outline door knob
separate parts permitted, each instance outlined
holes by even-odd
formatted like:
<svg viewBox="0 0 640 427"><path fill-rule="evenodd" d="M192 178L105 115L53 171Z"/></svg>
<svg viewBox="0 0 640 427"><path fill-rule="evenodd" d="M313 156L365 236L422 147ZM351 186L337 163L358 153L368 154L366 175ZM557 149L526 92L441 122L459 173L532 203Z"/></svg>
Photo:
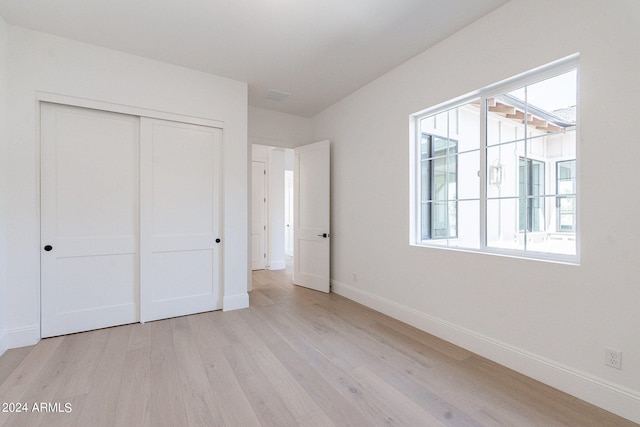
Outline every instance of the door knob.
<svg viewBox="0 0 640 427"><path fill-rule="evenodd" d="M44 245L44 250L47 251L47 252L52 250L54 248L50 245L46 245L45 247Z"/></svg>
<svg viewBox="0 0 640 427"><path fill-rule="evenodd" d="M322 233L324 234L319 234L316 236L325 238L329 237L329 234L328 233Z"/></svg>
<svg viewBox="0 0 640 427"><path fill-rule="evenodd" d="M221 239L220 238L216 238L215 241L216 243L220 243L221 241Z"/></svg>

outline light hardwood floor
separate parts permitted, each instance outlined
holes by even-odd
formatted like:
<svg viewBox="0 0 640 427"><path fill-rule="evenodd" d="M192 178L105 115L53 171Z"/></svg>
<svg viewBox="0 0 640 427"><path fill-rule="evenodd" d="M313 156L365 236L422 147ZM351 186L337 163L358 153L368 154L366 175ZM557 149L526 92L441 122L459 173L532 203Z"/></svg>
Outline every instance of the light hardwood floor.
<svg viewBox="0 0 640 427"><path fill-rule="evenodd" d="M0 413L1 426L304 426L529 426L625 426L634 424L404 324L334 294L323 294L293 286L284 270L255 272L250 309L227 312L213 312L143 324L136 324L47 339L32 347L10 350L0 358L0 402L27 403L30 413ZM32 412L33 403L58 403L61 410L69 403L71 412Z"/></svg>

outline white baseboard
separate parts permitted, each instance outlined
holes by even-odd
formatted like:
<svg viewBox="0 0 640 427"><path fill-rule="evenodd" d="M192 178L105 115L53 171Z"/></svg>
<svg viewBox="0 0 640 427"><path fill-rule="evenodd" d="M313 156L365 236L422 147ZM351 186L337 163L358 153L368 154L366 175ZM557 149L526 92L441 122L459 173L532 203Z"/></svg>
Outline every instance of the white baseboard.
<svg viewBox="0 0 640 427"><path fill-rule="evenodd" d="M38 324L35 324L20 328L8 329L4 331L4 344L7 349L23 347L37 344L40 340L40 328Z"/></svg>
<svg viewBox="0 0 640 427"><path fill-rule="evenodd" d="M243 293L243 294L224 296L223 301L223 311L230 311L239 309L248 308L249 306L249 297L248 293Z"/></svg>
<svg viewBox="0 0 640 427"><path fill-rule="evenodd" d="M271 261L270 263L269 270L277 270L286 269L286 262L283 260L279 261Z"/></svg>
<svg viewBox="0 0 640 427"><path fill-rule="evenodd" d="M524 350L429 315L411 308L344 283L332 280L332 291L366 306L445 340L546 384L640 424L640 392L623 387Z"/></svg>

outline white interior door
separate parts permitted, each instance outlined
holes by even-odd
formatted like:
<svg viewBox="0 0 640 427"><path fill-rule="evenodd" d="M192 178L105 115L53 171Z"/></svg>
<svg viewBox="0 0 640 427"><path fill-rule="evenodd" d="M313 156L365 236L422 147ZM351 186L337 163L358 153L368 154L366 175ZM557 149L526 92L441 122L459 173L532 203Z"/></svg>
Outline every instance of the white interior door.
<svg viewBox="0 0 640 427"><path fill-rule="evenodd" d="M121 114L43 103L41 112L41 336L46 337L135 322L139 320L138 254L139 160L139 118Z"/></svg>
<svg viewBox="0 0 640 427"><path fill-rule="evenodd" d="M252 161L252 217L251 248L252 270L260 270L266 268L266 211L265 207L266 203L266 180L265 163L258 161Z"/></svg>
<svg viewBox="0 0 640 427"><path fill-rule="evenodd" d="M221 308L220 269L220 237L222 129L205 127L155 119L141 118L141 321L148 321L213 310Z"/></svg>
<svg viewBox="0 0 640 427"><path fill-rule="evenodd" d="M325 292L330 292L330 141L324 141L295 148L294 176L294 263L293 282L298 285Z"/></svg>

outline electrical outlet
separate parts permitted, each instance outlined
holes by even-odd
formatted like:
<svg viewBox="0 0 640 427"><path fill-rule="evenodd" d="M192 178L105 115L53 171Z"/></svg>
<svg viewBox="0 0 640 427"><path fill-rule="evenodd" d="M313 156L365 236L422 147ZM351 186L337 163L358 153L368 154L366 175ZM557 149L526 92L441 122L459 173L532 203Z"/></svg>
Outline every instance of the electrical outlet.
<svg viewBox="0 0 640 427"><path fill-rule="evenodd" d="M620 350L616 350L608 348L605 348L605 365L609 366L613 368L621 370L621 359L622 353Z"/></svg>

